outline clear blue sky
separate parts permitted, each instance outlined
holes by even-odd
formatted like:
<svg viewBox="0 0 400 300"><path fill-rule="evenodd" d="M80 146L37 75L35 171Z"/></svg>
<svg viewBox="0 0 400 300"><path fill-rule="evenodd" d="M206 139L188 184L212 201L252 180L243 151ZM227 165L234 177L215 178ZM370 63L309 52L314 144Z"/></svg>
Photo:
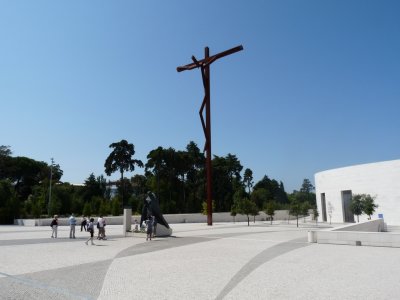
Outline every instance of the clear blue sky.
<svg viewBox="0 0 400 300"><path fill-rule="evenodd" d="M283 182L288 192L299 188L304 178L314 179L314 172L348 165L400 158L400 101L400 1L394 1L153 1L37 1L0 1L0 145L10 145L14 156L26 156L49 163L52 156L64 171L63 181L81 184L92 172L97 176L104 173L104 162L110 151L109 144L124 139L135 145L136 158L145 161L149 151L159 146L183 150L191 139L202 149L204 138L198 114L203 94L200 71L196 70L177 73L176 67L190 62L193 54L200 60L204 55L204 47L209 46L212 54L240 45L245 46L243 51L217 61L211 66L211 86L213 155L236 154L244 167L253 169L255 182L265 175Z"/></svg>

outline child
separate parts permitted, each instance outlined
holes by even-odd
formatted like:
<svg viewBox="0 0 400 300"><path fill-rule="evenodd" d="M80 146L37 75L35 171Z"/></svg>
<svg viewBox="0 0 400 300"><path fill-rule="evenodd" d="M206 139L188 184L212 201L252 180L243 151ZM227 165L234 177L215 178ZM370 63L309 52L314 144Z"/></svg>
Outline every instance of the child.
<svg viewBox="0 0 400 300"><path fill-rule="evenodd" d="M139 225L137 220L135 220L134 223L134 232L139 232Z"/></svg>
<svg viewBox="0 0 400 300"><path fill-rule="evenodd" d="M147 222L147 235L146 242L149 238L150 240L152 239L153 225L153 220L152 216L150 216L147 221L146 224Z"/></svg>
<svg viewBox="0 0 400 300"><path fill-rule="evenodd" d="M96 245L93 243L94 229L94 218L90 218L90 220L87 230L90 234L90 236L88 240L84 242L87 246L90 239L91 242L91 245Z"/></svg>
<svg viewBox="0 0 400 300"><path fill-rule="evenodd" d="M146 220L144 220L141 225L140 230L143 234L144 233L146 232Z"/></svg>

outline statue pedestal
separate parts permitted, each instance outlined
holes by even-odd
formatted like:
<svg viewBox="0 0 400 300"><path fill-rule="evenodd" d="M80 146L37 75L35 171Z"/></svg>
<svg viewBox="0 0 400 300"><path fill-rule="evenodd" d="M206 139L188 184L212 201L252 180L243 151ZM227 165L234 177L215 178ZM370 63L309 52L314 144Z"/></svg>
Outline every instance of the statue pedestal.
<svg viewBox="0 0 400 300"><path fill-rule="evenodd" d="M157 227L155 236L158 237L162 237L171 236L172 234L172 228L168 228L161 224L157 224Z"/></svg>
<svg viewBox="0 0 400 300"><path fill-rule="evenodd" d="M131 230L132 220L132 209L128 209L126 208L124 209L123 222L123 235L126 236L128 231L130 232Z"/></svg>

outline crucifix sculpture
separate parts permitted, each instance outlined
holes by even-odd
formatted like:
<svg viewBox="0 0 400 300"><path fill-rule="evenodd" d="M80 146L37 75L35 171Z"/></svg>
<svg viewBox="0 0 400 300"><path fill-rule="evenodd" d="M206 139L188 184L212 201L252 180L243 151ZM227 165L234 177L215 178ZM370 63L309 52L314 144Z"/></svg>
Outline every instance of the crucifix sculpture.
<svg viewBox="0 0 400 300"><path fill-rule="evenodd" d="M210 99L210 65L218 59L237 52L243 50L243 46L241 45L219 53L212 56L209 55L209 48L205 46L205 55L204 59L198 61L193 55L192 57L193 63L178 67L177 68L178 72L200 68L201 72L205 95L199 112L202 125L206 140L204 150L207 154L206 159L206 167L207 189L207 224L212 226L212 181L211 162L212 158L211 149L211 122ZM206 111L206 121L204 121L203 112L205 107Z"/></svg>

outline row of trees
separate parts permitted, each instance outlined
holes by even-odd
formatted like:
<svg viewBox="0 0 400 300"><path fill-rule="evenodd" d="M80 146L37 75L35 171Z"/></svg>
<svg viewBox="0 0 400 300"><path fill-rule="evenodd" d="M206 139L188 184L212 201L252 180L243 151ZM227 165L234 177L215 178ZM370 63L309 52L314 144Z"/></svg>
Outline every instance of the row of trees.
<svg viewBox="0 0 400 300"><path fill-rule="evenodd" d="M264 201L259 201L260 194L264 195L269 193L270 189L264 189L262 186L272 182L265 176L255 187L249 198L243 191L239 191L234 196L234 202L231 208L231 214L234 218L238 214L246 215L248 220L248 226L250 216L254 216L258 215L260 210L264 210L267 215L269 215L272 223L275 210L284 208L289 210L289 214L296 217L298 227L298 220L299 216L307 216L312 207L314 218L318 217L318 212L316 208L315 198L315 194L313 193L314 187L308 179L304 179L302 186L300 191L295 191L289 195L282 195L280 188L274 198L266 197ZM261 202L262 205L257 205L257 202Z"/></svg>
<svg viewBox="0 0 400 300"><path fill-rule="evenodd" d="M190 142L184 150L159 147L149 152L146 163L134 158L134 145L124 140L109 145L112 151L105 161L104 166L107 176L115 172L120 172L120 179L116 182L107 181L103 175L96 176L92 172L81 186L73 185L61 181L62 171L59 165L36 161L26 157L13 157L10 147L1 146L0 159L0 223L9 223L16 217L38 217L56 214L65 215L72 213L88 215L95 214L121 214L123 206L130 205L134 212L141 212L147 190L154 191L158 196L163 213L191 213L200 212L206 198L205 165L205 156L194 142ZM312 192L313 188L308 179L304 181L301 189L290 194L286 194L283 183L265 176L254 184L252 171L243 167L236 155L228 154L224 156L214 156L212 161L214 210L218 212L229 211L240 201L249 200L255 210L263 210L271 202L276 209L288 208L293 201L315 205L315 194ZM144 168L144 175L135 175L129 179L125 177L126 172L135 170L135 167Z"/></svg>
<svg viewBox="0 0 400 300"><path fill-rule="evenodd" d="M114 149L106 160L105 166L107 175L117 171L121 172L121 178L119 182L119 193L122 197L123 205L130 204L134 210L139 211L139 204L148 189L157 193L162 210L166 213L181 213L200 212L205 198L205 157L194 142L190 142L184 151L177 151L172 148L159 147L149 152L145 165L139 160L133 159L134 151L134 146L123 140L109 146ZM215 155L212 161L214 211L229 211L235 200L250 199L260 211L268 202L274 202L279 209L289 206L289 196L302 203L306 201L310 205L315 205L315 194L312 193L313 187L309 180L305 180L301 189L289 195L285 192L283 183L265 176L253 186L253 173L249 168L245 169L242 176L243 167L237 157L231 153L224 157ZM123 171L133 171L136 166L145 168L145 175L135 175L130 182L123 178ZM122 196L130 194L130 198Z"/></svg>

